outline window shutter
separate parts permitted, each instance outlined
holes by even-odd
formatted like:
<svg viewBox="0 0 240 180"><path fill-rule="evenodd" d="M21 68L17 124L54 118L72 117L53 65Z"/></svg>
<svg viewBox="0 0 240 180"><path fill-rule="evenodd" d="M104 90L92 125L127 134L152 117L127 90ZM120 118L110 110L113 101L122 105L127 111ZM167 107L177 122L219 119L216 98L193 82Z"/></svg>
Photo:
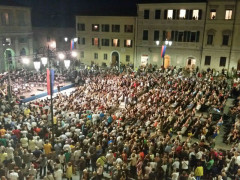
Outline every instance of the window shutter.
<svg viewBox="0 0 240 180"><path fill-rule="evenodd" d="M176 19L179 19L180 14L180 10L176 10Z"/></svg>
<svg viewBox="0 0 240 180"><path fill-rule="evenodd" d="M176 19L176 14L177 12L175 11L178 11L174 9L173 12L173 19Z"/></svg>
<svg viewBox="0 0 240 180"><path fill-rule="evenodd" d="M175 31L175 38L174 36L176 43L178 40L178 31Z"/></svg>
<svg viewBox="0 0 240 180"><path fill-rule="evenodd" d="M167 10L164 10L164 19L167 19Z"/></svg>
<svg viewBox="0 0 240 180"><path fill-rule="evenodd" d="M200 32L201 31L197 31L196 38L196 42L199 42Z"/></svg>
<svg viewBox="0 0 240 180"><path fill-rule="evenodd" d="M192 18L193 14L193 10L190 10L189 13L189 20L190 20L194 19Z"/></svg>
<svg viewBox="0 0 240 180"><path fill-rule="evenodd" d="M171 41L175 40L174 39L174 31L171 31Z"/></svg>
<svg viewBox="0 0 240 180"><path fill-rule="evenodd" d="M202 10L199 10L199 18L197 19L201 20L202 18Z"/></svg>
<svg viewBox="0 0 240 180"><path fill-rule="evenodd" d="M166 31L163 31L162 41L165 41L166 39Z"/></svg>
<svg viewBox="0 0 240 180"><path fill-rule="evenodd" d="M186 10L186 19L189 19L189 14L190 10Z"/></svg>

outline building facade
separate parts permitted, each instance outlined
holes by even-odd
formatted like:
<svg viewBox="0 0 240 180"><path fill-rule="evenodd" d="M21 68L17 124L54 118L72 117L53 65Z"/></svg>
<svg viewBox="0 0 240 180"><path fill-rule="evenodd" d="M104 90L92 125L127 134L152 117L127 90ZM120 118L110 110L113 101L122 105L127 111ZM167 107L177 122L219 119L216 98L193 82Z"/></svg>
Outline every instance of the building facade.
<svg viewBox="0 0 240 180"><path fill-rule="evenodd" d="M204 30L204 25L206 10L206 3L161 3L155 4L138 4L137 31L137 38L136 45L137 43L136 54L137 54L135 63L137 67L142 65L149 64L156 65L159 67L163 65L166 67L170 66L180 66L178 67L186 66L193 67L200 66L201 53ZM165 57L161 57L162 46L166 45Z"/></svg>
<svg viewBox="0 0 240 180"><path fill-rule="evenodd" d="M209 0L207 3L207 9L205 27L205 31L203 43L203 48L201 65L202 69L213 68L219 71L225 69L231 72L232 68L240 70L240 38L239 34L240 22L240 0L230 0L226 1L214 0Z"/></svg>
<svg viewBox="0 0 240 180"><path fill-rule="evenodd" d="M118 67L122 64L133 64L135 56L135 27L136 17L105 16L76 16L76 34L78 38L77 48L79 52L79 57L80 61L88 65L95 64L102 66L111 66Z"/></svg>
<svg viewBox="0 0 240 180"><path fill-rule="evenodd" d="M0 37L2 41L0 48L0 73L8 70L20 68L24 67L21 56L27 56L33 53L33 41L32 36L31 13L31 9L27 7L1 5L0 8ZM33 66L32 64L28 65L29 66Z"/></svg>
<svg viewBox="0 0 240 180"><path fill-rule="evenodd" d="M240 27L240 0L231 0L227 1L221 0L212 0L200 1L191 2L177 1L174 3L163 2L159 3L148 3L151 2L137 4L137 13L136 18L132 17L96 16L77 16L76 20L77 36L83 39L78 46L80 53L80 59L87 64L96 63L100 65L105 64L109 66L115 63L115 51L119 55L120 63L132 63L137 67L148 64L167 67L172 66L194 68L198 67L205 70L209 68L219 71L224 69L230 71L232 68L240 70L240 38L238 34ZM133 30L130 34L125 31L126 25L131 25ZM126 40L132 40L132 47L126 47ZM114 25L119 25L119 32L113 32ZM161 55L163 44L165 47L165 56Z"/></svg>

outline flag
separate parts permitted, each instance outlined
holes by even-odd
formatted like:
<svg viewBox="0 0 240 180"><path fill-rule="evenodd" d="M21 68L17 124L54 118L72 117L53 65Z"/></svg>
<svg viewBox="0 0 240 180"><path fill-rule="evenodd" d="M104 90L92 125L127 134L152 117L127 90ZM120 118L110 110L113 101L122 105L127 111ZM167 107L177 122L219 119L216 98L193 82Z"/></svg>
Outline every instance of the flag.
<svg viewBox="0 0 240 180"><path fill-rule="evenodd" d="M51 70L47 69L47 93L48 95L52 95L54 91L54 71L52 68ZM51 91L52 89L52 93Z"/></svg>
<svg viewBox="0 0 240 180"><path fill-rule="evenodd" d="M161 57L164 58L166 50L166 46L164 45L162 45Z"/></svg>
<svg viewBox="0 0 240 180"><path fill-rule="evenodd" d="M71 40L71 50L75 49L74 48L74 42L75 44L74 40Z"/></svg>

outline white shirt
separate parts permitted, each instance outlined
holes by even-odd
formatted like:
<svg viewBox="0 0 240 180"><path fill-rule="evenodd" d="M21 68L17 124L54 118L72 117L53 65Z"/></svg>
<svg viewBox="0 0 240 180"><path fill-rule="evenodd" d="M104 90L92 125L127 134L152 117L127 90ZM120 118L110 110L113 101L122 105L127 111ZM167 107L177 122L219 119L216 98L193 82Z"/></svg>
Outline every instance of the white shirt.
<svg viewBox="0 0 240 180"><path fill-rule="evenodd" d="M188 169L189 161L182 161L182 169Z"/></svg>
<svg viewBox="0 0 240 180"><path fill-rule="evenodd" d="M17 172L13 172L9 174L9 179L12 180L18 180L19 175L18 174Z"/></svg>
<svg viewBox="0 0 240 180"><path fill-rule="evenodd" d="M58 170L54 172L54 174L55 180L62 180L63 172L61 169L58 169Z"/></svg>

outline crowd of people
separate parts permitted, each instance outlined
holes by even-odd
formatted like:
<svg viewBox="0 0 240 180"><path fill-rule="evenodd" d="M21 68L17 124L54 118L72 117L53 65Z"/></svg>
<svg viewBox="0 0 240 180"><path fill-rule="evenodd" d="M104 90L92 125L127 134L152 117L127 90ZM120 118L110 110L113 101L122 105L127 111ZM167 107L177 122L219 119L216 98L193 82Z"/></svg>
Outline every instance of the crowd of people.
<svg viewBox="0 0 240 180"><path fill-rule="evenodd" d="M12 94L20 99L20 96L24 96L27 93L29 93L35 89L35 90L39 89L37 90L43 91L45 88L47 84L46 75L46 71L45 73L41 72L37 72L29 71L25 69L19 69L21 70L12 71L8 77L8 73L2 74L0 77L0 94L5 95L7 95L7 87L9 84L9 79L10 77ZM56 86L63 86L66 80L66 77L58 73L56 74L55 75L55 81L54 81Z"/></svg>
<svg viewBox="0 0 240 180"><path fill-rule="evenodd" d="M51 117L50 100L46 99L18 105L15 101L10 103L1 98L0 103L0 136L0 179L26 179L30 180L38 178L49 180L66 178L70 180L76 174L84 180L114 179L112 180L137 179L153 180L158 179L186 180L214 179L240 178L240 157L238 144L233 146L231 150L215 149L215 139L219 134L221 126L225 123L223 116L217 118L212 114L208 113L209 108L222 112L227 99L230 94L229 86L225 77L212 78L210 75L208 78L195 76L190 77L180 75L176 69L172 68L164 72L142 72L127 74L103 74L84 76L85 84L77 87L70 95L59 93L53 100L53 120ZM236 115L236 123L240 121Z"/></svg>

